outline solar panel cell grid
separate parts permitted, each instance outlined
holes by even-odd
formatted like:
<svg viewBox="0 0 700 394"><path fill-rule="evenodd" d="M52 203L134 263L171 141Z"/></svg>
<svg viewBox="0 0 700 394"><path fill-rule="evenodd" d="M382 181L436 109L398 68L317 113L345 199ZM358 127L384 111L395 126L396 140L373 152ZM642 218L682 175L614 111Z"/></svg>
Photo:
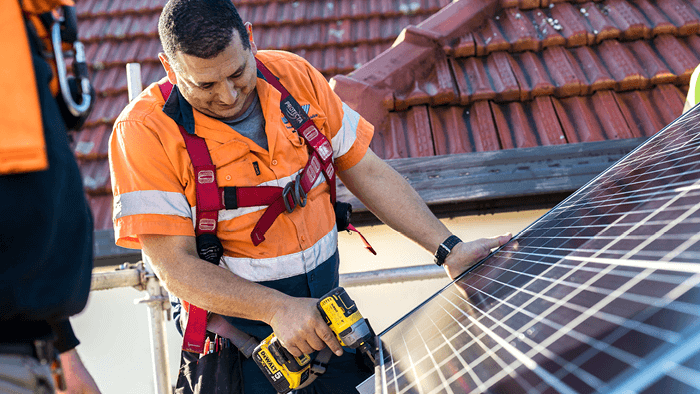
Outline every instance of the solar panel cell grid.
<svg viewBox="0 0 700 394"><path fill-rule="evenodd" d="M700 108L694 108L547 214L482 263L381 334L377 374L380 393L462 393L495 392L559 393L700 392L700 156Z"/></svg>

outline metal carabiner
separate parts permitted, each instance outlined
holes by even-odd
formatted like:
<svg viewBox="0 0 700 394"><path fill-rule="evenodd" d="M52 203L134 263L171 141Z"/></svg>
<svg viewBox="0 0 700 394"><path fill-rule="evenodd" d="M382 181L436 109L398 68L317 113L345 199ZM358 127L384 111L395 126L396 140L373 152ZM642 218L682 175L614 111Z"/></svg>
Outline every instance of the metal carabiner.
<svg viewBox="0 0 700 394"><path fill-rule="evenodd" d="M84 115L90 110L91 104L91 97L90 93L91 89L90 82L87 75L75 75L80 84L82 101L79 105L73 99L67 76L66 67L62 49L61 28L61 20L55 17L51 29L51 37L57 69L60 88L62 96L70 113L76 117L80 117ZM73 46L75 51L74 66L74 70L78 70L83 67L87 72L87 67L84 46L80 41L74 41ZM83 72L78 73L83 74Z"/></svg>

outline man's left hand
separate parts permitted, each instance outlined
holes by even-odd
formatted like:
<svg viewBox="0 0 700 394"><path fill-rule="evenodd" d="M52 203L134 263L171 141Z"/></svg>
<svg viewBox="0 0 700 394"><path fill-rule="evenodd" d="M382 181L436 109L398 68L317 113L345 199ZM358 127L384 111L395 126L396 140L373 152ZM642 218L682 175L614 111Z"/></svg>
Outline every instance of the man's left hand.
<svg viewBox="0 0 700 394"><path fill-rule="evenodd" d="M469 268L478 262L489 254L493 248L499 247L505 244L512 238L512 234L506 233L507 234L488 238L483 238L469 242L461 242L455 245L445 260L443 266L451 279L455 279Z"/></svg>

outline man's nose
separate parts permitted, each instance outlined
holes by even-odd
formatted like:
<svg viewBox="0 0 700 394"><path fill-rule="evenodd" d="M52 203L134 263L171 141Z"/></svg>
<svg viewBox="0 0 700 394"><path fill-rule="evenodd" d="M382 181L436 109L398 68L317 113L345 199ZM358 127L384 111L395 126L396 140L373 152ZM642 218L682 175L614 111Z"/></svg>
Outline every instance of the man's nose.
<svg viewBox="0 0 700 394"><path fill-rule="evenodd" d="M221 84L221 88L219 92L219 100L225 105L233 105L236 100L238 95L237 91L233 82L227 80L225 83Z"/></svg>

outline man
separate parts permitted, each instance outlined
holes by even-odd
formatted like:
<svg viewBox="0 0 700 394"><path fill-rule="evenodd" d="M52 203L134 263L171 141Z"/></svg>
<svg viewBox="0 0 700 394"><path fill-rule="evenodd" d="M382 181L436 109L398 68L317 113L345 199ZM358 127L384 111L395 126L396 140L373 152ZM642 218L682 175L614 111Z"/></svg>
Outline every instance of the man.
<svg viewBox="0 0 700 394"><path fill-rule="evenodd" d="M308 388L308 392L348 393L367 376L354 367L353 355L343 351L316 309L317 299L338 284L337 232L329 185L322 177L309 192L306 205L278 215L265 235L265 240L255 247L251 234L267 206L220 210L217 234L225 251L219 267L202 260L198 255L192 222L197 199L191 162L177 125L205 140L214 165L219 187L285 186L299 174L309 159L308 147L280 111L280 94L256 68L256 58L269 69L309 115L315 126L331 141L334 164L343 183L384 222L432 252L452 234L430 211L412 188L368 148L374 128L339 99L321 74L300 57L280 51L257 51L249 24L244 25L230 0L171 0L164 8L159 21L159 32L164 51L159 57L174 88L169 97L163 97L158 86L152 85L127 107L116 121L110 143L110 159L115 205L115 229L118 245L142 249L171 294L221 316L238 328L261 340L274 331L291 354L298 356L328 347L336 353L326 373ZM453 279L491 250L509 240L509 235L453 245L443 264ZM246 392L275 392L251 360L243 362L243 380Z"/></svg>
<svg viewBox="0 0 700 394"><path fill-rule="evenodd" d="M75 348L79 344L68 318L82 310L88 298L92 265L92 219L83 191L80 173L68 144L66 127L49 86L52 72L43 55L34 27L23 18L23 14L36 16L68 2L47 0L4 1L0 19L0 45L8 56L2 57L0 71L0 183L0 324L3 334L0 340L0 393L54 393L54 380L60 376L55 350L59 351L65 377L69 392L98 393L98 388L80 360Z"/></svg>

